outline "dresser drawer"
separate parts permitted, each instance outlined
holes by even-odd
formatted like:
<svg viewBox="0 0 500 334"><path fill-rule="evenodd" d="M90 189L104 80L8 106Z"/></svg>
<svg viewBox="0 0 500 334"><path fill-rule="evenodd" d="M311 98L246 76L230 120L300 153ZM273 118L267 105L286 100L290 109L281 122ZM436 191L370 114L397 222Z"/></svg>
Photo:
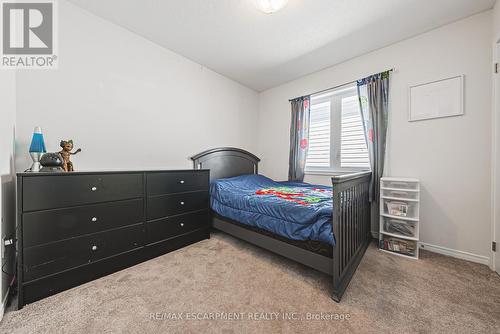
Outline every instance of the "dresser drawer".
<svg viewBox="0 0 500 334"><path fill-rule="evenodd" d="M143 209L143 199L135 199L116 202L88 205L79 207L23 213L23 247L25 248L79 236L139 223L143 221L144 214Z"/></svg>
<svg viewBox="0 0 500 334"><path fill-rule="evenodd" d="M186 172L168 172L148 173L147 180L148 196L152 196L175 193L194 191L208 190L209 182L209 175L208 171L190 171Z"/></svg>
<svg viewBox="0 0 500 334"><path fill-rule="evenodd" d="M136 225L116 230L98 233L91 235L62 241L41 246L24 249L23 259L24 281L28 281L56 273L124 252L140 247L144 244L144 224Z"/></svg>
<svg viewBox="0 0 500 334"><path fill-rule="evenodd" d="M43 176L25 177L23 180L23 211L31 211L58 208L110 201L138 198L143 196L143 174L138 173L136 174L106 174L84 175L71 175Z"/></svg>
<svg viewBox="0 0 500 334"><path fill-rule="evenodd" d="M209 210L206 211L193 213L171 217L150 222L147 223L148 235L148 243L152 243L173 237L199 229L205 228L209 229Z"/></svg>
<svg viewBox="0 0 500 334"><path fill-rule="evenodd" d="M154 197L148 199L148 212L147 216L149 220L176 215L193 211L204 210L202 209L208 210L209 206L209 196L207 191L203 191L201 192L194 192L173 194Z"/></svg>

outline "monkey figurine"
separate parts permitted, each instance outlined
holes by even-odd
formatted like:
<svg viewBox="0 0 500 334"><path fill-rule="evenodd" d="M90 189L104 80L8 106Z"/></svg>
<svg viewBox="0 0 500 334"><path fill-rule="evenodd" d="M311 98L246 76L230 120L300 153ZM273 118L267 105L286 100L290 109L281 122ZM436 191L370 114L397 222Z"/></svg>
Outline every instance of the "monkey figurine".
<svg viewBox="0 0 500 334"><path fill-rule="evenodd" d="M63 162L62 167L66 172L70 172L74 171L73 163L70 160L71 155L74 155L82 151L79 147L75 152L71 152L73 148L73 141L71 140L66 141L62 140L60 143L60 145L62 149L59 153L61 155Z"/></svg>

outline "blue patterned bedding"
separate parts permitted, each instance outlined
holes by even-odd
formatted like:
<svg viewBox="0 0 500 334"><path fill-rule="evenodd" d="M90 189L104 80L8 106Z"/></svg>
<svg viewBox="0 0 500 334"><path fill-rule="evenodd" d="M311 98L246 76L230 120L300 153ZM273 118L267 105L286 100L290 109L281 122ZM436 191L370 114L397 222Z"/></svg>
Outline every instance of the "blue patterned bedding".
<svg viewBox="0 0 500 334"><path fill-rule="evenodd" d="M332 188L330 187L291 182L277 182L261 175L242 175L242 176L212 181L210 188L211 207L218 214L244 224L263 229L283 237L295 240L315 240L334 245L335 241L332 230Z"/></svg>

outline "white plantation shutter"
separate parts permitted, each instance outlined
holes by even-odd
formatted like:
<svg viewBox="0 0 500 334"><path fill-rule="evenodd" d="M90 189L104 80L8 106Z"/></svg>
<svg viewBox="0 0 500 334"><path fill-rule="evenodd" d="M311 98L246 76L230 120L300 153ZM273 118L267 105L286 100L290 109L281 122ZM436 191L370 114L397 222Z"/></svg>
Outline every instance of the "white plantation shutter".
<svg viewBox="0 0 500 334"><path fill-rule="evenodd" d="M341 107L341 145L340 164L342 168L370 168L369 157L365 137L358 99L357 95L348 97L342 98Z"/></svg>
<svg viewBox="0 0 500 334"><path fill-rule="evenodd" d="M344 171L356 169L370 169L369 156L365 138L364 129L358 98L356 85L348 85L317 94L312 96L310 110L309 147L306 162L306 173L325 173Z"/></svg>
<svg viewBox="0 0 500 334"><path fill-rule="evenodd" d="M331 125L331 104L329 101L310 105L310 112L309 144L306 162L306 168L326 168L330 167L330 147L331 141L330 137Z"/></svg>

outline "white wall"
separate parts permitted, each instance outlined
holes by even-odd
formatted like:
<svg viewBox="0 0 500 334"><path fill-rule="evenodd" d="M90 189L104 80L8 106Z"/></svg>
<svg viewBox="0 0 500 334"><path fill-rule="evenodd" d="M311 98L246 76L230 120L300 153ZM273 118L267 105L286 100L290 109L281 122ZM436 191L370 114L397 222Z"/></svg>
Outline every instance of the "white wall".
<svg viewBox="0 0 500 334"><path fill-rule="evenodd" d="M393 67L397 69L392 78L386 174L396 176L416 177L422 181L421 240L426 243L474 254L487 261L490 246L491 122L491 68L492 12L488 11L423 34L261 93L259 117L259 154L262 159L259 171L275 179L286 179L288 166L290 111L288 99L342 84ZM407 88L409 84L419 83L463 73L466 77L465 100L466 116L409 123L407 119Z"/></svg>
<svg viewBox="0 0 500 334"><path fill-rule="evenodd" d="M500 1L497 1L493 9L493 38L494 42L497 42L500 38Z"/></svg>
<svg viewBox="0 0 500 334"><path fill-rule="evenodd" d="M254 152L257 148L255 134L257 127L258 93L243 86L113 24L97 17L65 1L61 1L59 8L59 68L55 70L19 71L17 82L17 149L16 166L19 171L30 167L28 148L34 126L42 126L49 151L58 151L60 139L73 139L76 147L81 147L83 152L73 158L75 166L78 170L95 169L135 169L192 168L189 156L217 146L238 146Z"/></svg>
<svg viewBox="0 0 500 334"><path fill-rule="evenodd" d="M15 106L15 71L0 71L0 219L0 243L6 237L14 237L15 215L15 182L13 162L14 150ZM0 293L0 320L3 314L3 303L5 299L8 286L13 277L6 274L2 271L13 272L12 261L13 252L11 248L5 253L4 248L0 246L0 254L2 270L0 281L1 288Z"/></svg>

